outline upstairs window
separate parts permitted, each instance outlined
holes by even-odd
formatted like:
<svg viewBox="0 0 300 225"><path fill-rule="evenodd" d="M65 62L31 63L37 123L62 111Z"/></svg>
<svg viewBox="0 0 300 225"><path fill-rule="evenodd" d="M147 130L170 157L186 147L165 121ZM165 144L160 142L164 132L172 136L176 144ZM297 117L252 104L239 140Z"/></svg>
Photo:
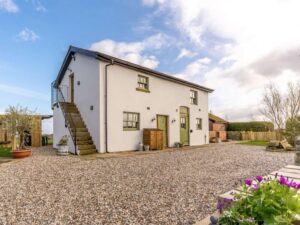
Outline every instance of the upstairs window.
<svg viewBox="0 0 300 225"><path fill-rule="evenodd" d="M149 78L145 76L139 75L138 76L138 85L137 90L142 91L150 92L149 91Z"/></svg>
<svg viewBox="0 0 300 225"><path fill-rule="evenodd" d="M194 105L197 105L198 104L198 100L197 91L191 90L190 91L190 103Z"/></svg>
<svg viewBox="0 0 300 225"><path fill-rule="evenodd" d="M139 113L129 112L123 112L123 130L139 130L139 124L140 118Z"/></svg>
<svg viewBox="0 0 300 225"><path fill-rule="evenodd" d="M202 119L200 118L196 118L196 129L198 130L202 130Z"/></svg>

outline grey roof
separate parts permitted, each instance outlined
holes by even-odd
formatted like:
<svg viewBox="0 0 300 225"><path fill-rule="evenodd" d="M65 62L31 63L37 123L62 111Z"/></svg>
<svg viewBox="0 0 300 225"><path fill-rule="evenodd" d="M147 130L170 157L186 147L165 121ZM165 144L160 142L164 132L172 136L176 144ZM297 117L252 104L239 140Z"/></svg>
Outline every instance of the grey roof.
<svg viewBox="0 0 300 225"><path fill-rule="evenodd" d="M194 88L202 90L210 93L213 92L213 89L208 88L188 81L181 79L175 77L164 73L147 68L118 58L102 53L90 50L80 48L72 46L70 46L64 60L60 70L54 84L55 87L59 87L58 86L62 80L65 73L74 54L77 53L97 59L102 61L109 62L114 61L114 64L133 69L143 73L158 77L159 78L167 80L188 86Z"/></svg>

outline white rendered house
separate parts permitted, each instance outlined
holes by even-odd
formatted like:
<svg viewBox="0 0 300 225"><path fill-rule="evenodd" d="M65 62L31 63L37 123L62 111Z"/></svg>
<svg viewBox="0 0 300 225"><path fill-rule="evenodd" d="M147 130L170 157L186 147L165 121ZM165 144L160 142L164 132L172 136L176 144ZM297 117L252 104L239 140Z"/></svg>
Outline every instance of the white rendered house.
<svg viewBox="0 0 300 225"><path fill-rule="evenodd" d="M98 52L78 48L71 46L65 58L56 80L52 84L52 103L54 123L53 145L55 149L60 140L64 135L68 136L70 150L76 154L88 154L96 151L100 153L136 150L143 141L143 128L158 128L163 130L163 141L165 147L174 147L175 143L192 146L205 144L209 142L208 106L208 94L214 90L150 69Z"/></svg>

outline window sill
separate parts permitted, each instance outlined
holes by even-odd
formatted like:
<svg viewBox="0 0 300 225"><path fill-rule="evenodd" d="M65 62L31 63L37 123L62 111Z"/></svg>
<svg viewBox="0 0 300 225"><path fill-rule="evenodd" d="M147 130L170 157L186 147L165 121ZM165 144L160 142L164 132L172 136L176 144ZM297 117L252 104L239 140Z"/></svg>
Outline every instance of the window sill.
<svg viewBox="0 0 300 225"><path fill-rule="evenodd" d="M123 128L123 131L139 131L139 129L133 128Z"/></svg>
<svg viewBox="0 0 300 225"><path fill-rule="evenodd" d="M150 91L148 89L136 88L137 91L145 92L146 93L150 93Z"/></svg>

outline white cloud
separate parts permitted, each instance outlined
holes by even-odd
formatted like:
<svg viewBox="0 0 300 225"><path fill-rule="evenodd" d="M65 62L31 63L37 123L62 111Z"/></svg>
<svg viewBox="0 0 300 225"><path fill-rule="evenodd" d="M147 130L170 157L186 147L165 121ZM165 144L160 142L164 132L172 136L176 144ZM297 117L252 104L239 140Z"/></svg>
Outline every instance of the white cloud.
<svg viewBox="0 0 300 225"><path fill-rule="evenodd" d="M211 62L211 59L206 57L202 58L201 58L187 65L185 69L180 73L174 75L177 77L188 80L195 81L194 78L202 75L208 67L208 66Z"/></svg>
<svg viewBox="0 0 300 225"><path fill-rule="evenodd" d="M27 28L23 28L25 29L21 30L17 36L17 40L19 41L23 41L25 42L29 41L33 42L37 41L40 37L33 31Z"/></svg>
<svg viewBox="0 0 300 225"><path fill-rule="evenodd" d="M47 11L46 7L44 6L40 0L26 0L26 2L31 3L35 9L35 10L39 12L43 12Z"/></svg>
<svg viewBox="0 0 300 225"><path fill-rule="evenodd" d="M185 48L182 48L176 59L176 61L181 59L184 58L191 58L197 55L197 53L195 52L193 52Z"/></svg>
<svg viewBox="0 0 300 225"><path fill-rule="evenodd" d="M8 85L6 84L0 83L0 92L3 92L7 93L21 96L29 98L32 98L45 101L49 101L50 97L51 96L38 92L27 89L21 87Z"/></svg>
<svg viewBox="0 0 300 225"><path fill-rule="evenodd" d="M2 9L8 12L15 13L19 11L19 8L18 7L13 0L0 0L0 10Z"/></svg>
<svg viewBox="0 0 300 225"><path fill-rule="evenodd" d="M262 92L265 85L271 81L279 82L283 85L292 79L300 79L300 29L300 15L298 11L300 7L300 0L267 0L263 1L255 0L242 1L238 0L188 0L143 0L144 4L152 7L156 6L166 20L166 22L180 33L179 37L183 36L198 50L206 51L214 55L217 60L211 64L210 70L192 75L186 77L194 81L203 81L208 86L216 90L211 96L211 109L221 115L228 113L229 119L237 120L260 116L258 110ZM185 70L191 68L197 68L197 62L194 66L188 65Z"/></svg>
<svg viewBox="0 0 300 225"><path fill-rule="evenodd" d="M152 54L147 54L146 51L157 51L164 46L168 45L168 37L161 33L157 34L149 37L139 42L117 42L110 39L106 39L92 44L91 45L90 49L105 53L131 62L145 66L151 68L155 68L158 66L159 62L156 57Z"/></svg>

